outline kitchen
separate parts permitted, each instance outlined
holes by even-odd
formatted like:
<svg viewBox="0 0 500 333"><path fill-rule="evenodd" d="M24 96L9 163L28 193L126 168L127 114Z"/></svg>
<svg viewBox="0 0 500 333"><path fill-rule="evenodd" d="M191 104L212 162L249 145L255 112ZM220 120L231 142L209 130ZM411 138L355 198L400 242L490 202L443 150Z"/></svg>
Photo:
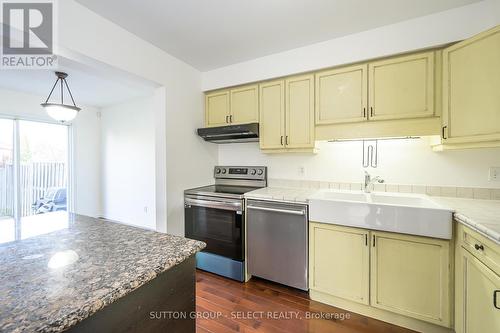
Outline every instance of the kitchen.
<svg viewBox="0 0 500 333"><path fill-rule="evenodd" d="M377 6L363 1L362 18L376 10L380 15L367 23L314 24L313 14L326 23L329 15L352 17L358 6L320 1L314 6L286 3L262 13L263 2L239 6L225 2L235 31L225 31L229 23L213 24L217 7L189 0L187 5L154 3L143 7L126 2L117 4L85 0L58 2L58 69L2 70L0 118L13 130L5 147L7 162L22 169L26 158L26 122L42 122L67 128L68 143L64 155L66 178L67 211L25 216L17 209L33 203L15 190L23 184L21 174L13 173L14 186L0 189L14 193L11 228L0 249L2 268L0 331L131 331L228 332L232 331L315 332L496 332L500 330L499 311L500 127L499 1L495 0L392 3L385 17ZM58 103L58 89L50 96L55 70L67 73L64 89L72 89L59 104L81 108L73 120L62 125L39 104ZM287 40L274 29L277 22L290 23L304 11L309 14L307 23L296 25L305 32ZM248 44L233 37L257 25ZM30 235L33 217L43 225L37 235ZM248 13L247 18L263 16L262 25L241 19ZM200 22L178 21L192 13ZM188 9L194 4L202 7L195 15ZM261 39L269 28L270 45ZM158 32L146 28L147 17ZM203 23L211 29L192 31ZM41 201L51 203L47 191ZM26 316L22 309L29 308L33 316Z"/></svg>

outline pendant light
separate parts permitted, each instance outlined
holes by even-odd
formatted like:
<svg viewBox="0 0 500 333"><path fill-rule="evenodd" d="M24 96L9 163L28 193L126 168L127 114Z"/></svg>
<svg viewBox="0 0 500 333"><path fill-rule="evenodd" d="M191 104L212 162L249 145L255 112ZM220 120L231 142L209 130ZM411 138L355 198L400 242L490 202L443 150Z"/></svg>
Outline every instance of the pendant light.
<svg viewBox="0 0 500 333"><path fill-rule="evenodd" d="M77 107L74 100L70 89L66 81L68 74L63 72L55 72L57 79L52 88L45 102L40 105L47 111L49 116L56 120L64 123L73 120L81 109L82 108ZM50 103L49 101L52 94L59 82L60 84L60 89L61 99L60 103ZM73 105L64 104L64 86L68 92L71 99Z"/></svg>

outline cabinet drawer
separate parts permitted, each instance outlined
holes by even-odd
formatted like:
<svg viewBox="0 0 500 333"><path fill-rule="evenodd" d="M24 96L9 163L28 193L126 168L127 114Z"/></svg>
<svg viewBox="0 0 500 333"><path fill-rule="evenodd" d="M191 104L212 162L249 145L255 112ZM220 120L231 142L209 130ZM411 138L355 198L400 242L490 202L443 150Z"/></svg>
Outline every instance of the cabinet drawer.
<svg viewBox="0 0 500 333"><path fill-rule="evenodd" d="M461 224L458 224L458 238L461 243L461 246L466 249L497 274L500 275L500 245L496 244L492 241L483 236L477 232Z"/></svg>

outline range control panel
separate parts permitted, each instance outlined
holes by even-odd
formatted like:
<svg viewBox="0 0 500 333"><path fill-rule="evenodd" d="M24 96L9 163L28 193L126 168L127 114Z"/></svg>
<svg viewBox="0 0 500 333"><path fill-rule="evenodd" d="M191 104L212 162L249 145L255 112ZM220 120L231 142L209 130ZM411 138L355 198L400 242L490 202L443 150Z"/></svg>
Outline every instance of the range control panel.
<svg viewBox="0 0 500 333"><path fill-rule="evenodd" d="M243 167L237 166L239 167L233 166L216 166L214 169L214 178L239 179L264 180L266 179L267 175L267 167L259 166L249 166Z"/></svg>

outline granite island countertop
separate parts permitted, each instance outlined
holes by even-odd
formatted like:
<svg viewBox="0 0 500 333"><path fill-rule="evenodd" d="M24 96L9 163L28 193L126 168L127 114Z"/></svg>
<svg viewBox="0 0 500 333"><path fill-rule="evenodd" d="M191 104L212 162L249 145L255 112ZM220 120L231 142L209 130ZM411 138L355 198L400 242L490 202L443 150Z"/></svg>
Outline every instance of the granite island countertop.
<svg viewBox="0 0 500 333"><path fill-rule="evenodd" d="M0 332L61 332L75 325L99 310L154 279L163 272L179 264L205 247L205 243L197 241L108 221L81 216L63 214L68 221L65 228L45 234L0 245ZM53 217L61 219L61 214Z"/></svg>
<svg viewBox="0 0 500 333"><path fill-rule="evenodd" d="M500 200L489 200L443 197L429 196L430 199L439 205L449 208L454 211L454 219L458 222L463 224L477 231L498 244L500 244ZM293 202L308 203L308 201L315 193L326 189L274 187L268 187L245 193L245 198L252 199Z"/></svg>

